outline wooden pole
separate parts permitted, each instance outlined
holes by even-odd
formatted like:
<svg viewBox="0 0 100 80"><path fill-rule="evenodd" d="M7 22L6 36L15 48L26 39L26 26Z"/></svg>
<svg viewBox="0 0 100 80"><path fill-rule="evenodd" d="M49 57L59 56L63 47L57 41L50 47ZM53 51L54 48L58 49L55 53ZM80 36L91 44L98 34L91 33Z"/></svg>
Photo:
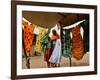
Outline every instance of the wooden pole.
<svg viewBox="0 0 100 80"><path fill-rule="evenodd" d="M72 61L70 56L69 58L70 68L72 65Z"/></svg>
<svg viewBox="0 0 100 80"><path fill-rule="evenodd" d="M72 65L72 61L70 56L69 58L70 68Z"/></svg>

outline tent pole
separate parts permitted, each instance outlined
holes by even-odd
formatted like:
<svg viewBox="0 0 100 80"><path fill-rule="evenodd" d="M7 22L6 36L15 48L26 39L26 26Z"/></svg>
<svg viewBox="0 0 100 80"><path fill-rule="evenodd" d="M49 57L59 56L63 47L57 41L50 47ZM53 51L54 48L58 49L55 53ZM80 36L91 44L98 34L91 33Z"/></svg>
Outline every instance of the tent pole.
<svg viewBox="0 0 100 80"><path fill-rule="evenodd" d="M69 58L70 68L72 65L72 61L70 56Z"/></svg>

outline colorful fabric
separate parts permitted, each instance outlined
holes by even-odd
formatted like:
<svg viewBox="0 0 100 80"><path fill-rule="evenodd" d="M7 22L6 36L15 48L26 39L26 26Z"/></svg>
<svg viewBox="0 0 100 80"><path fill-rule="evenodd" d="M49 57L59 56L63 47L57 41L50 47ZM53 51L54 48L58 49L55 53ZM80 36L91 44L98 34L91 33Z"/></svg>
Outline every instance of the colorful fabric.
<svg viewBox="0 0 100 80"><path fill-rule="evenodd" d="M41 53L41 40L45 35L47 33L48 29L40 27L39 28L39 34L37 38L35 49L35 51Z"/></svg>
<svg viewBox="0 0 100 80"><path fill-rule="evenodd" d="M56 40L56 44L50 58L49 61L51 63L59 64L61 60L61 41L62 40L58 39Z"/></svg>
<svg viewBox="0 0 100 80"><path fill-rule="evenodd" d="M72 51L72 42L70 32L70 30L65 29L64 31L63 29L62 38L62 56L67 57L71 57Z"/></svg>
<svg viewBox="0 0 100 80"><path fill-rule="evenodd" d="M48 46L45 46L49 43L48 39L49 35L51 29L48 29L47 33L42 37L41 42L41 51L44 55L45 51L45 48Z"/></svg>
<svg viewBox="0 0 100 80"><path fill-rule="evenodd" d="M51 39L54 40L55 40L60 38L59 34L55 34L57 35L52 35Z"/></svg>
<svg viewBox="0 0 100 80"><path fill-rule="evenodd" d="M26 53L29 53L30 52L31 54L32 50L32 44L34 37L33 31L34 31L35 26L34 25L30 26L32 25L24 25L24 42Z"/></svg>
<svg viewBox="0 0 100 80"><path fill-rule="evenodd" d="M60 39L60 38L59 34L55 34L57 35L52 35L51 38L52 47L52 51L53 51L56 44L56 40L59 39Z"/></svg>
<svg viewBox="0 0 100 80"><path fill-rule="evenodd" d="M82 37L80 33L80 25L77 26L71 29L72 35L72 53L73 57L77 59L78 60L82 59L83 55L83 52L84 50Z"/></svg>
<svg viewBox="0 0 100 80"><path fill-rule="evenodd" d="M44 61L50 62L49 61L49 60L51 56L52 52L51 53L51 48L46 48L44 56Z"/></svg>

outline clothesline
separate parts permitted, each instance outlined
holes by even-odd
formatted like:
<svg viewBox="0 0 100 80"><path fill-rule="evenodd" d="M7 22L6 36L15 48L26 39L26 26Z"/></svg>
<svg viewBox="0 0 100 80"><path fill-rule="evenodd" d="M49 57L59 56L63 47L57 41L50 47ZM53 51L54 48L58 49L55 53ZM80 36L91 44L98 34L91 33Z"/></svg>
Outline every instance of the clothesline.
<svg viewBox="0 0 100 80"><path fill-rule="evenodd" d="M57 28L58 26L59 28L59 23L58 23L53 27L52 26L49 36L51 37L52 33L52 29L53 31L55 29L59 35L60 33L59 29L58 31ZM38 35L39 33L39 29L44 27L42 27L37 25L35 25L35 28L33 33ZM32 23L28 21L28 20L23 17L23 19L22 17L23 21L25 21L29 23L29 24L33 24ZM48 30L48 28L44 28L44 29ZM24 26L23 27L24 29Z"/></svg>
<svg viewBox="0 0 100 80"><path fill-rule="evenodd" d="M84 20L79 21L75 23L68 26L66 26L62 29L69 29L74 27L84 22L85 20L86 22L85 18ZM32 23L28 21L28 20L23 17L23 20L29 23L29 24L33 24ZM36 25L37 27L37 28L41 26ZM47 29L46 27L45 29ZM52 27L51 29L53 29Z"/></svg>
<svg viewBox="0 0 100 80"><path fill-rule="evenodd" d="M82 24L85 20L86 19L79 21L71 25L65 27L62 29L68 29L73 28L80 24L81 22ZM55 29L60 36L60 29L57 28L61 26L60 25L58 22L53 28L52 26L49 36L50 38L52 34L52 30L54 30ZM33 33L38 35L39 33L39 28L41 28L41 26L37 26L36 24L36 26ZM29 24L33 24L32 23L28 21L28 20L23 17L23 20L29 23ZM83 28L81 28L81 33L83 39ZM48 28L43 28L46 29L48 30ZM24 27L24 26L23 25L23 27Z"/></svg>
<svg viewBox="0 0 100 80"><path fill-rule="evenodd" d="M86 19L79 21L71 25L65 27L62 29L69 29L75 27L80 24L84 22L85 20Z"/></svg>

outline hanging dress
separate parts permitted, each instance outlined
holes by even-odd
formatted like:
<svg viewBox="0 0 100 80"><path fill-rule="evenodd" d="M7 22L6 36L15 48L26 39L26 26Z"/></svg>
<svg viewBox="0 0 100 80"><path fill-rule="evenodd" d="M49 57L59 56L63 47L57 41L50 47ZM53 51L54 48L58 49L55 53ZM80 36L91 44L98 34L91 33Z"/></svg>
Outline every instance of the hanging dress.
<svg viewBox="0 0 100 80"><path fill-rule="evenodd" d="M33 31L34 31L35 26L33 25L34 26L29 25L25 26L27 25L24 25L24 42L26 53L31 53L32 51L32 45L34 37Z"/></svg>
<svg viewBox="0 0 100 80"><path fill-rule="evenodd" d="M49 61L50 58L52 53L51 46L51 42L48 42L46 45L46 47L44 57L44 61L50 62Z"/></svg>
<svg viewBox="0 0 100 80"><path fill-rule="evenodd" d="M84 54L89 51L89 20L88 19L82 23L81 24L82 27L84 31L83 39L84 45Z"/></svg>
<svg viewBox="0 0 100 80"><path fill-rule="evenodd" d="M37 28L39 28L39 32L36 42L35 50L36 52L41 53L41 47L42 49L41 44L41 40L45 35L47 33L48 29L40 27Z"/></svg>
<svg viewBox="0 0 100 80"><path fill-rule="evenodd" d="M49 28L45 35L42 37L41 42L41 51L44 55L48 42L50 41L48 39L50 31L52 30Z"/></svg>
<svg viewBox="0 0 100 80"><path fill-rule="evenodd" d="M84 50L82 37L80 33L80 25L77 26L71 29L72 35L72 53L73 57L77 59L78 60L82 59L83 55L83 52Z"/></svg>
<svg viewBox="0 0 100 80"><path fill-rule="evenodd" d="M49 60L50 64L51 63L59 64L61 60L61 41L62 40L58 39L57 38L56 43L51 56Z"/></svg>
<svg viewBox="0 0 100 80"><path fill-rule="evenodd" d="M62 36L62 56L67 57L65 58L70 57L71 57L72 49L72 42L70 32L70 30L66 29L64 31L63 29Z"/></svg>
<svg viewBox="0 0 100 80"><path fill-rule="evenodd" d="M51 40L52 46L52 52L55 47L57 38L58 39L60 39L60 38L59 34L55 34L57 35L52 35L51 38L52 42Z"/></svg>

